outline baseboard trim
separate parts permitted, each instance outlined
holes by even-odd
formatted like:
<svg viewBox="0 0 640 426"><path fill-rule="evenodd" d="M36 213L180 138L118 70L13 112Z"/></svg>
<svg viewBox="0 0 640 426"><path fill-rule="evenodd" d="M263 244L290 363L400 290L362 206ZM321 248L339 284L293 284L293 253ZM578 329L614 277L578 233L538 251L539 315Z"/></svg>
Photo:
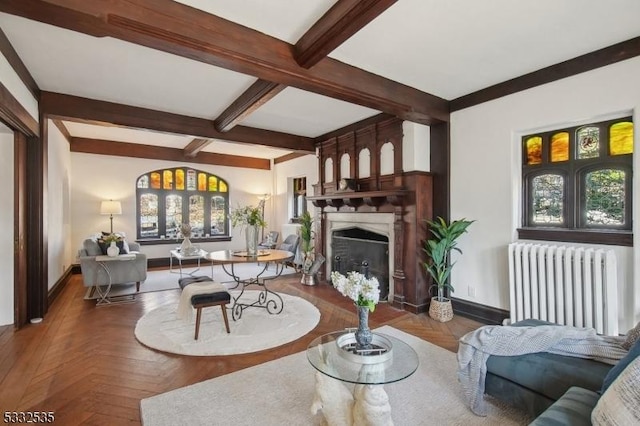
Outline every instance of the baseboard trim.
<svg viewBox="0 0 640 426"><path fill-rule="evenodd" d="M62 275L56 282L52 288L48 292L47 300L48 306L51 306L54 301L59 295L65 287L69 281L72 274L74 274L75 267L78 266L78 270L80 265L71 265Z"/></svg>
<svg viewBox="0 0 640 426"><path fill-rule="evenodd" d="M456 314L487 324L501 325L503 320L510 317L509 311L472 302L455 298L451 298L454 312Z"/></svg>

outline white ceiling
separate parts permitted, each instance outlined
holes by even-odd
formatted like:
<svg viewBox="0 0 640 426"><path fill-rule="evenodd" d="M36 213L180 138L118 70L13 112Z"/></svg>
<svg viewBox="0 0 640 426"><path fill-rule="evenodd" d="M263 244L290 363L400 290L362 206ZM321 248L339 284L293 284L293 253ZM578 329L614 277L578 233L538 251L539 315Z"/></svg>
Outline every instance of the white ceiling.
<svg viewBox="0 0 640 426"><path fill-rule="evenodd" d="M329 55L335 59L449 100L524 74L640 35L640 0L541 0L528 2L508 0L400 0ZM0 13L0 25L41 89L208 119L216 118L230 103L255 81L254 77L110 38L96 38L10 15ZM293 88L287 88L244 120L242 125L314 137L376 114L378 111ZM293 44L334 4L334 0L301 1L281 0L181 0L180 2L252 28ZM86 137L182 148L194 138L187 135L169 135L137 130L66 122L72 136ZM246 145L220 142L208 146L204 151L246 155ZM251 157L273 158L289 153L280 149L251 147Z"/></svg>

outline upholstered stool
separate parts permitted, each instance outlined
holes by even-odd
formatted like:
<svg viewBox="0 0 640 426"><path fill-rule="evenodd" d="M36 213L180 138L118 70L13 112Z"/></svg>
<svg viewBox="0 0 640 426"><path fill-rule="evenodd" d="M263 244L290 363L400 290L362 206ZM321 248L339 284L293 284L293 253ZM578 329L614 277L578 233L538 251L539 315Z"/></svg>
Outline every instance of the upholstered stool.
<svg viewBox="0 0 640 426"><path fill-rule="evenodd" d="M221 306L223 316L227 333L230 333L230 331L226 309L226 304L229 303L231 298L229 293L225 290L205 290L191 296L191 304L196 310L195 339L198 340L202 308L216 306ZM208 276L196 276L194 277L187 277L179 279L179 284L181 289L184 290L188 285L196 283L205 283L209 282L213 284L213 281Z"/></svg>

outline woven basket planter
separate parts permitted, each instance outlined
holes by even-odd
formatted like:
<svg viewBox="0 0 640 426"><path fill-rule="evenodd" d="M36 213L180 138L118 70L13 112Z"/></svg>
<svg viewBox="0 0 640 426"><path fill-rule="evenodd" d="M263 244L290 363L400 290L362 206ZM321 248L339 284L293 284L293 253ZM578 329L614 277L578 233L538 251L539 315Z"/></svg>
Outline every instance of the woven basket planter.
<svg viewBox="0 0 640 426"><path fill-rule="evenodd" d="M431 300L429 310L429 316L433 319L440 322L446 322L452 320L453 316L453 311L452 307L451 300L445 298L441 300L437 300L434 296Z"/></svg>

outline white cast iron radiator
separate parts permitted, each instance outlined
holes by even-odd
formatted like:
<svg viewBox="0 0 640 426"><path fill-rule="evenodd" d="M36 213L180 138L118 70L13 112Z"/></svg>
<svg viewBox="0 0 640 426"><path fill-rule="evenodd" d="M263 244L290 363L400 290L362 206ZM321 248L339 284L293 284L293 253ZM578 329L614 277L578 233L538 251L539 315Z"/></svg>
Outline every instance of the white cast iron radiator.
<svg viewBox="0 0 640 426"><path fill-rule="evenodd" d="M529 318L544 320L563 325L595 328L598 334L611 335L618 335L617 284L616 257L614 251L574 246L564 246L521 243L511 243L509 247L510 315L511 323Z"/></svg>

